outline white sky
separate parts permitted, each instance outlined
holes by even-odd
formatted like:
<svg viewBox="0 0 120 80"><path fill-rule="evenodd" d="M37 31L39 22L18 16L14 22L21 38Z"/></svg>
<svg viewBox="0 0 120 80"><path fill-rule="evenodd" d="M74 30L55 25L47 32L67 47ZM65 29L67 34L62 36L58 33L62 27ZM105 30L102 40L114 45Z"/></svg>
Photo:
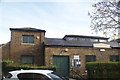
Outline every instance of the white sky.
<svg viewBox="0 0 120 80"><path fill-rule="evenodd" d="M1 0L0 7L0 44L4 43L8 43L6 42L10 41L10 36L11 36L9 28L13 28L28 27L32 27L34 28L46 30L46 37L53 38L62 38L66 35L72 34L75 35L93 35L90 26L90 20L91 20L88 15L88 11L91 11L92 7L90 6L94 3L93 1L95 0L33 0Z"/></svg>

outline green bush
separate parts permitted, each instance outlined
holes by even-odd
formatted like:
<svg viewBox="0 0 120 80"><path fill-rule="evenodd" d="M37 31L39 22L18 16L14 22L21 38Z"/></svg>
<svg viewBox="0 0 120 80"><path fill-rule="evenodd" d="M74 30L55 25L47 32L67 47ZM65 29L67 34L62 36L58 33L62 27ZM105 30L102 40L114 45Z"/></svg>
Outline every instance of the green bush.
<svg viewBox="0 0 120 80"><path fill-rule="evenodd" d="M87 63L86 64L86 68L88 72L88 78L94 80L92 79L98 80L102 79L103 80L107 80L114 79L112 80L120 79L120 62L89 62Z"/></svg>
<svg viewBox="0 0 120 80"><path fill-rule="evenodd" d="M5 75L7 74L5 73L9 73L7 72L15 70L19 70L23 69L24 70L37 69L50 70L56 71L55 70L57 69L53 66L42 66L28 65L22 65L14 64L14 62L12 61L4 61L0 62L2 63L2 74Z"/></svg>

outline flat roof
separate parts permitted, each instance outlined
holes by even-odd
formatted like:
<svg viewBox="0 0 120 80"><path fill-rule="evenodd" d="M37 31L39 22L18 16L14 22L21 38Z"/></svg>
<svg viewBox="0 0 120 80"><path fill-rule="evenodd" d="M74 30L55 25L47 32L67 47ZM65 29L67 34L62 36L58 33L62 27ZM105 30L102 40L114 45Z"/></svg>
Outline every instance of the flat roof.
<svg viewBox="0 0 120 80"><path fill-rule="evenodd" d="M87 38L100 39L106 39L106 40L110 38L96 36L91 36L79 35L65 35L63 39L65 39L67 37L78 37L83 38Z"/></svg>
<svg viewBox="0 0 120 80"><path fill-rule="evenodd" d="M15 31L19 31L32 32L47 32L44 30L34 28L30 28L26 27L28 28L10 28L11 32L12 30Z"/></svg>

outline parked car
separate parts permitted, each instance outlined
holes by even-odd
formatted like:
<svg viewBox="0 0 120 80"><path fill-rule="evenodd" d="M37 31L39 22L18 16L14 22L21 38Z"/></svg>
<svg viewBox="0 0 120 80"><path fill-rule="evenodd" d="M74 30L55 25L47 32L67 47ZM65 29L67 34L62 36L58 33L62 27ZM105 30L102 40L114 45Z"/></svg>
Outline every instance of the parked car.
<svg viewBox="0 0 120 80"><path fill-rule="evenodd" d="M12 71L7 74L3 80L66 80L64 78L54 73L53 71L49 70L15 70L17 71Z"/></svg>

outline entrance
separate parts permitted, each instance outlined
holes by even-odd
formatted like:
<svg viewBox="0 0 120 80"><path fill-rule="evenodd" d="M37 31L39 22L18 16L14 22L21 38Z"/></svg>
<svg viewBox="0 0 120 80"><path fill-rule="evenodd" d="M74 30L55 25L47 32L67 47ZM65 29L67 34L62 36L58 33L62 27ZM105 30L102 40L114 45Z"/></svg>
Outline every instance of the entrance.
<svg viewBox="0 0 120 80"><path fill-rule="evenodd" d="M60 75L65 77L69 76L69 56L53 56L53 65L56 66L56 73Z"/></svg>

